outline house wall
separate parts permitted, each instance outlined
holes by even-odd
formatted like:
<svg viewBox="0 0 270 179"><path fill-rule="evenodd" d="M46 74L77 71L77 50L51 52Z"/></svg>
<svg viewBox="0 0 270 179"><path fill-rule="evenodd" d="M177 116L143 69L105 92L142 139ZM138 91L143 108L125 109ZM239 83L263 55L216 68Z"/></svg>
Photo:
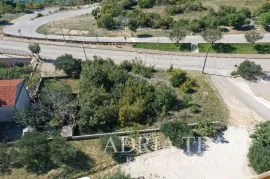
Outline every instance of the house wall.
<svg viewBox="0 0 270 179"><path fill-rule="evenodd" d="M16 111L16 109L13 105L12 107L0 107L0 122L12 122L13 120L13 116Z"/></svg>
<svg viewBox="0 0 270 179"><path fill-rule="evenodd" d="M23 108L29 108L31 100L29 95L24 85L21 90L20 95L18 97L16 104L16 109L19 110ZM18 88L19 90L19 87Z"/></svg>

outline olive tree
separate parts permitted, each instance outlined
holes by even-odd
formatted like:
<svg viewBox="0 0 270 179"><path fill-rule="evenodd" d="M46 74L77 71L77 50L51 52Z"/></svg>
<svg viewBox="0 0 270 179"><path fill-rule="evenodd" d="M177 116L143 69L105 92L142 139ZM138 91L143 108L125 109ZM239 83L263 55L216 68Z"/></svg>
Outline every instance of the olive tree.
<svg viewBox="0 0 270 179"><path fill-rule="evenodd" d="M204 40L212 45L216 43L217 41L222 39L222 32L220 30L216 29L207 29L203 32L202 32L201 36L202 36Z"/></svg>
<svg viewBox="0 0 270 179"><path fill-rule="evenodd" d="M255 43L263 38L263 35L261 33L254 31L253 31L246 33L245 36L246 41L250 43L252 46L253 47Z"/></svg>
<svg viewBox="0 0 270 179"><path fill-rule="evenodd" d="M170 39L174 42L175 42L176 45L179 45L180 48L179 42L185 39L185 38L187 34L187 30L185 28L178 25L174 25L172 28L170 33L169 34Z"/></svg>
<svg viewBox="0 0 270 179"><path fill-rule="evenodd" d="M247 80L253 80L257 78L257 76L258 76L262 73L262 69L261 65L259 65L252 61L247 60L243 62L239 65L239 66L237 70L237 74L238 74L242 77Z"/></svg>
<svg viewBox="0 0 270 179"><path fill-rule="evenodd" d="M201 35L205 41L211 44L212 45L208 47L207 52L204 63L202 71L203 74L204 72L204 71L206 63L209 50L210 47L214 45L217 41L222 39L222 32L218 29L206 29Z"/></svg>
<svg viewBox="0 0 270 179"><path fill-rule="evenodd" d="M41 51L40 45L37 43L30 43L28 47L29 50L34 54L38 55L38 57Z"/></svg>
<svg viewBox="0 0 270 179"><path fill-rule="evenodd" d="M68 75L79 76L79 75L81 71L82 67L81 65L82 61L80 60L75 59L72 55L68 54L67 54L57 57L54 63L56 69L62 70Z"/></svg>

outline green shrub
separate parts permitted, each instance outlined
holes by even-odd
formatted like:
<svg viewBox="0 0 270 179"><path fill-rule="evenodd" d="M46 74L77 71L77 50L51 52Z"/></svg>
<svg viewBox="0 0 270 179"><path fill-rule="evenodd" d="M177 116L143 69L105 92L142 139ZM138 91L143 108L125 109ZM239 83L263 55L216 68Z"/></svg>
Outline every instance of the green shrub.
<svg viewBox="0 0 270 179"><path fill-rule="evenodd" d="M187 123L180 121L170 121L162 124L161 129L161 130L164 134L164 135L170 139L174 146L178 147L182 147L186 144L184 139L182 138L185 137L193 137L193 133L191 129L188 125Z"/></svg>
<svg viewBox="0 0 270 179"><path fill-rule="evenodd" d="M81 63L83 62L80 60L75 59L72 55L66 54L59 57L57 57L54 63L56 69L63 70L67 75L71 75L76 77L79 76L82 69Z"/></svg>
<svg viewBox="0 0 270 179"><path fill-rule="evenodd" d="M167 86L168 85L161 85L163 84L156 86L155 91L155 102L159 112L160 110L162 114L162 116L166 116L170 110L172 110L174 108L177 101L177 97L173 89Z"/></svg>
<svg viewBox="0 0 270 179"><path fill-rule="evenodd" d="M16 145L19 149L20 150L20 154L22 157L22 163L26 168L27 171L32 172L38 173L42 173L46 171L51 168L53 164L51 159L50 157L50 153L49 140L47 140L47 136L41 133L26 133L19 141Z"/></svg>
<svg viewBox="0 0 270 179"><path fill-rule="evenodd" d="M249 150L248 156L250 164L250 165L258 174L266 172L270 170L270 137L269 139L270 133L270 122L268 121L266 122L261 124L257 126L256 130L254 132L251 136L253 144L252 145Z"/></svg>
<svg viewBox="0 0 270 179"><path fill-rule="evenodd" d="M196 105L192 105L190 109L192 113L196 114L200 113L200 110L198 106Z"/></svg>
<svg viewBox="0 0 270 179"><path fill-rule="evenodd" d="M119 170L115 173L105 175L107 176L101 176L103 177L98 179L132 179L130 175L124 173Z"/></svg>
<svg viewBox="0 0 270 179"><path fill-rule="evenodd" d="M252 80L257 79L258 76L261 75L262 71L261 65L258 65L254 62L247 60L246 60L240 64L238 68L237 73L238 74L242 77L247 80Z"/></svg>
<svg viewBox="0 0 270 179"><path fill-rule="evenodd" d="M194 80L190 79L187 80L187 81L183 83L180 87L180 90L185 93L191 93L193 90L193 86L194 88L195 84Z"/></svg>
<svg viewBox="0 0 270 179"><path fill-rule="evenodd" d="M139 6L139 7L144 8L149 8L153 6L155 2L155 0L138 0L137 2Z"/></svg>
<svg viewBox="0 0 270 179"><path fill-rule="evenodd" d="M135 59L131 61L128 61L126 60L122 62L119 66L119 68L126 70L129 72L133 72L133 73L141 75L147 78L153 77L152 76L155 71L154 66L147 66L143 64L142 60Z"/></svg>
<svg viewBox="0 0 270 179"><path fill-rule="evenodd" d="M238 75L237 71L232 71L231 74L231 76L235 76Z"/></svg>
<svg viewBox="0 0 270 179"><path fill-rule="evenodd" d="M36 16L36 18L42 17L45 16L41 13L38 13Z"/></svg>
<svg viewBox="0 0 270 179"><path fill-rule="evenodd" d="M6 145L2 143L0 143L0 176L2 175L9 174L11 171L11 157L9 153L8 149Z"/></svg>
<svg viewBox="0 0 270 179"><path fill-rule="evenodd" d="M41 51L40 45L37 43L31 43L28 45L28 49L34 54L40 55L39 54Z"/></svg>
<svg viewBox="0 0 270 179"><path fill-rule="evenodd" d="M187 80L187 72L184 71L179 69L175 69L169 74L171 74L170 81L172 86L174 87L178 87L182 84Z"/></svg>
<svg viewBox="0 0 270 179"><path fill-rule="evenodd" d="M0 68L0 78L1 80L14 79L19 79L24 78L22 79L27 79L32 71L32 69L31 68L26 66L27 67L20 67L14 66L16 67L8 68Z"/></svg>
<svg viewBox="0 0 270 179"><path fill-rule="evenodd" d="M61 166L61 165L68 166L73 162L76 160L78 150L68 142L66 138L60 137L55 137L49 144L50 148L50 152L53 163L58 165Z"/></svg>
<svg viewBox="0 0 270 179"><path fill-rule="evenodd" d="M213 125L210 121L200 121L194 130L194 131L197 135L202 136L214 137L216 135L217 131Z"/></svg>

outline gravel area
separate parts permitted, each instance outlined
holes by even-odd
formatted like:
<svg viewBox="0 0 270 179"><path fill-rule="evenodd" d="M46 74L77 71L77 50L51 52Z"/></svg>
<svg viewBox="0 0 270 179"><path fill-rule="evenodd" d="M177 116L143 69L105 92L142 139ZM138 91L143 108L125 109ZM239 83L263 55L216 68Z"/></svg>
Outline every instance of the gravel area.
<svg viewBox="0 0 270 179"><path fill-rule="evenodd" d="M122 167L122 170L134 177L144 176L147 179L223 179L248 179L255 175L251 169L248 166L247 154L250 143L249 132L252 127L234 127L230 126L224 133L222 140L220 142L206 141L206 150L200 155L195 154L190 156L190 155L185 154L183 150L175 148L174 147L151 153L137 157L134 162L127 164Z"/></svg>

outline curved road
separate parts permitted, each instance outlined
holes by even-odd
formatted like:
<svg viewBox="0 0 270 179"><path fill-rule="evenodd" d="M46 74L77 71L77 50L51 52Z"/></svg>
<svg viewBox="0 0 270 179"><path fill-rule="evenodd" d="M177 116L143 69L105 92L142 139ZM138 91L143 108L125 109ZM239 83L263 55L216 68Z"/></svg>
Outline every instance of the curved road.
<svg viewBox="0 0 270 179"><path fill-rule="evenodd" d="M37 28L45 24L56 21L68 18L73 17L84 15L89 13L98 6L98 4L94 4L90 6L84 6L80 9L64 11L52 14L49 14L49 11L53 12L56 8L47 9L39 12L44 14L45 16L31 20L36 17L37 11L33 14L28 14L21 17L17 19L12 22L13 24L4 28L3 31L5 34L30 37L38 38L59 39L63 39L63 36L59 35L47 35L47 37L43 34L38 34L36 31ZM164 43L170 43L172 42L169 38L165 37L160 37L158 41L158 38L159 37L142 38L130 37L132 38L127 38L127 42L144 42L159 43L157 42ZM224 35L223 39L219 42L234 43L247 43L243 34L237 34L235 35ZM72 40L85 41L96 42L98 38L94 37L71 36L67 36L65 40ZM124 37L99 37L98 40L100 42L125 42ZM187 36L183 42L189 42L195 44L199 43L203 43L204 41L201 36ZM270 34L265 34L263 39L258 42L270 42ZM21 31L21 33L18 33L19 28Z"/></svg>
<svg viewBox="0 0 270 179"><path fill-rule="evenodd" d="M203 65L204 57L198 57L175 55L166 55L142 53L121 51L122 50L104 49L95 49L87 48L86 51L88 58L97 55L106 58L108 57L113 59L117 63L118 63L124 60L128 60L136 58L141 58L147 65L154 65L158 68L168 68L172 64L176 67L180 68L197 70L201 70ZM228 74L234 69L234 65L241 63L245 59L237 58L221 58L209 57L206 66L206 72L216 74L211 77L218 85L224 88L247 106L265 119L270 119L270 109L265 106L230 82L226 77L222 76L222 74ZM3 29L3 32L12 35L18 35L18 29L20 29L23 36L41 38L45 38L44 35L36 33L36 29L40 26L51 22L71 17L83 15L91 12L91 10L97 6L97 4L89 7L85 7L81 9L66 11L48 15L34 20L30 20L36 16L36 14L28 14L13 21L14 24ZM85 58L83 50L84 49L77 47L57 46L50 44L41 44L41 54L44 58L51 59L55 59L55 57L68 53L78 58ZM27 42L0 40L0 48L20 50L26 50L28 46ZM221 42L232 43L244 43L245 41L244 35L225 35ZM263 69L269 72L270 70L270 60L266 59L250 59L262 65ZM153 37L154 38L128 38L127 42L158 42L157 38ZM123 42L125 41L123 37L99 37L98 41L117 42ZM203 39L199 36L187 36L184 42L198 43L203 42ZM96 37L82 37L74 36L69 38L72 40L97 41ZM162 43L166 43L171 42L167 37L162 37L158 40ZM270 42L270 34L266 34L264 38L260 42ZM57 39L63 39L63 36L52 35L48 35L48 38ZM41 12L44 14L48 14L49 10L48 9ZM49 9L52 11L55 9Z"/></svg>

